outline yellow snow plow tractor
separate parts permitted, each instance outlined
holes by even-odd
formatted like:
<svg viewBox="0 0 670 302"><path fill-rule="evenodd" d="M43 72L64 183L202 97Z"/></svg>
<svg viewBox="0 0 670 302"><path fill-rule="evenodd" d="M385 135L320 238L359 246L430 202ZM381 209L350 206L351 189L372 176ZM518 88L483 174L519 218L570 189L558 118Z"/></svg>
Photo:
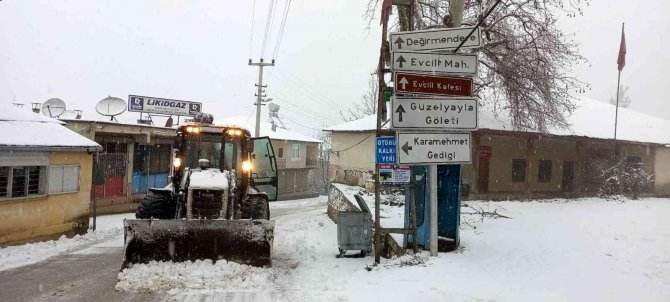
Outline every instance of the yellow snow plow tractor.
<svg viewBox="0 0 670 302"><path fill-rule="evenodd" d="M269 202L277 199L277 168L272 146L268 137L251 138L248 130L237 127L211 125L211 114L197 122L178 127L175 144L176 150L172 165L172 183L163 189L152 189L138 207L135 219L124 219L125 257L123 267L127 267L132 263L145 263L153 260L178 262L201 259L225 260L256 266L272 266L274 221L270 220Z"/></svg>

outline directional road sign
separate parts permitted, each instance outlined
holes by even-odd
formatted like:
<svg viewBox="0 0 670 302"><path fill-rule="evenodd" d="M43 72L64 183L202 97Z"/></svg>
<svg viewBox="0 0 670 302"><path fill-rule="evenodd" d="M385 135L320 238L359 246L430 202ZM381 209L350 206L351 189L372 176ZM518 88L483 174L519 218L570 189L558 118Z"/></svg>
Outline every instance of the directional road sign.
<svg viewBox="0 0 670 302"><path fill-rule="evenodd" d="M434 76L430 75L396 72L395 75L394 88L397 93L406 93L432 95L453 96L472 96L472 79L468 78L464 78L440 76Z"/></svg>
<svg viewBox="0 0 670 302"><path fill-rule="evenodd" d="M440 129L476 130L478 126L478 101L474 98L404 98L396 97L392 99L391 111L392 115L392 128L415 129L431 129L435 130Z"/></svg>
<svg viewBox="0 0 670 302"><path fill-rule="evenodd" d="M397 154L398 164L436 164L459 163L471 163L471 138L469 133L462 133L426 132L422 133L404 132L396 132L397 150Z"/></svg>
<svg viewBox="0 0 670 302"><path fill-rule="evenodd" d="M482 43L480 31L478 27L469 38L465 39L468 34L472 31L473 27L460 27L458 28L450 28L405 32L395 32L390 34L391 47L391 51L404 50L416 51L439 50L443 50L454 49L458 47L462 41L466 41L461 48L480 47Z"/></svg>
<svg viewBox="0 0 670 302"><path fill-rule="evenodd" d="M426 72L436 74L455 74L473 76L477 75L477 64L478 62L476 54L464 54L442 53L422 52L394 51L392 61L392 71L405 71Z"/></svg>

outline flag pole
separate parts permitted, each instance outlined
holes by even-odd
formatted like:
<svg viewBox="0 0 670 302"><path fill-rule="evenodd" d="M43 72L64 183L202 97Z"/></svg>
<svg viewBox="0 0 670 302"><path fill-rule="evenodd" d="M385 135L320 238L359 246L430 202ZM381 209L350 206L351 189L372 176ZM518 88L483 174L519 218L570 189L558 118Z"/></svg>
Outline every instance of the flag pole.
<svg viewBox="0 0 670 302"><path fill-rule="evenodd" d="M619 101L620 85L620 80L621 72L625 65L625 57L626 51L625 36L624 29L625 23L622 23L621 41L620 43L619 52L617 60L618 72L617 86L616 99L615 120L614 139L616 141L617 136L618 116Z"/></svg>
<svg viewBox="0 0 670 302"><path fill-rule="evenodd" d="M620 80L621 70L619 70L618 73L617 88L616 97L616 101L615 120L614 139L615 140L616 140L617 134L618 114L619 102L619 98Z"/></svg>

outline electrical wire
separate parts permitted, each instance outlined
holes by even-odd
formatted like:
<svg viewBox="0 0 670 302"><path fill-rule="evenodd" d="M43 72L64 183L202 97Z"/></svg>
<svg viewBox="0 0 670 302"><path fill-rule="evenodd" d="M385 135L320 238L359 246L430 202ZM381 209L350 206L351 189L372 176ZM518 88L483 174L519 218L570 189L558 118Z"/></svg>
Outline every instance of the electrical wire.
<svg viewBox="0 0 670 302"><path fill-rule="evenodd" d="M306 87L310 86L303 82L301 83L285 75L277 68L276 72L284 84L290 86L296 91L311 99L313 99L325 105L338 107L339 105L338 103L331 100L327 100L323 98L323 93L317 93Z"/></svg>
<svg viewBox="0 0 670 302"><path fill-rule="evenodd" d="M339 150L331 150L331 153L342 152L349 150L364 142L366 140L373 135L377 134L376 133L374 130L370 130L373 132L371 133L360 141L353 145L347 148ZM388 123L388 121L387 121L382 124L382 127Z"/></svg>
<svg viewBox="0 0 670 302"><path fill-rule="evenodd" d="M277 55L282 40L287 18L288 18L288 13L290 9L291 1L292 0L287 0L285 4L283 15L277 40L273 54L272 58L275 59Z"/></svg>
<svg viewBox="0 0 670 302"><path fill-rule="evenodd" d="M283 118L295 124L304 128L305 128L317 131L321 131L321 129L317 129L312 127L306 126L296 122L293 120L288 118L284 115L282 115L281 118Z"/></svg>
<svg viewBox="0 0 670 302"><path fill-rule="evenodd" d="M245 125L248 124L249 121L251 117L255 112L256 108L254 107L252 111L245 122Z"/></svg>
<svg viewBox="0 0 670 302"><path fill-rule="evenodd" d="M269 35L271 30L272 24L274 17L274 12L276 9L276 1L274 0L270 0L270 2L266 19L266 25L265 30L264 37L261 50L261 58L263 58L267 47L267 43Z"/></svg>
<svg viewBox="0 0 670 302"><path fill-rule="evenodd" d="M253 0L252 9L251 26L251 30L249 46L249 58L251 58L253 42L254 28L255 10L255 6L256 0Z"/></svg>

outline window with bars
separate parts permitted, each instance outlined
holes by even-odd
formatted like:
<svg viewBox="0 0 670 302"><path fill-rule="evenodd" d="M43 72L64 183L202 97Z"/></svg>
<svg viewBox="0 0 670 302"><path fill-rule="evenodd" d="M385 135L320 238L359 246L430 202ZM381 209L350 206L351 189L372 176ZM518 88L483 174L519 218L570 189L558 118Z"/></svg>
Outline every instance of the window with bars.
<svg viewBox="0 0 670 302"><path fill-rule="evenodd" d="M539 160L538 165L538 182L546 183L551 181L552 171L552 161L550 160Z"/></svg>
<svg viewBox="0 0 670 302"><path fill-rule="evenodd" d="M512 182L525 182L526 178L526 160L524 159L513 159L512 162Z"/></svg>
<svg viewBox="0 0 670 302"><path fill-rule="evenodd" d="M0 198L16 198L40 195L44 194L44 172L45 167L41 166L24 166L22 167L0 167Z"/></svg>

